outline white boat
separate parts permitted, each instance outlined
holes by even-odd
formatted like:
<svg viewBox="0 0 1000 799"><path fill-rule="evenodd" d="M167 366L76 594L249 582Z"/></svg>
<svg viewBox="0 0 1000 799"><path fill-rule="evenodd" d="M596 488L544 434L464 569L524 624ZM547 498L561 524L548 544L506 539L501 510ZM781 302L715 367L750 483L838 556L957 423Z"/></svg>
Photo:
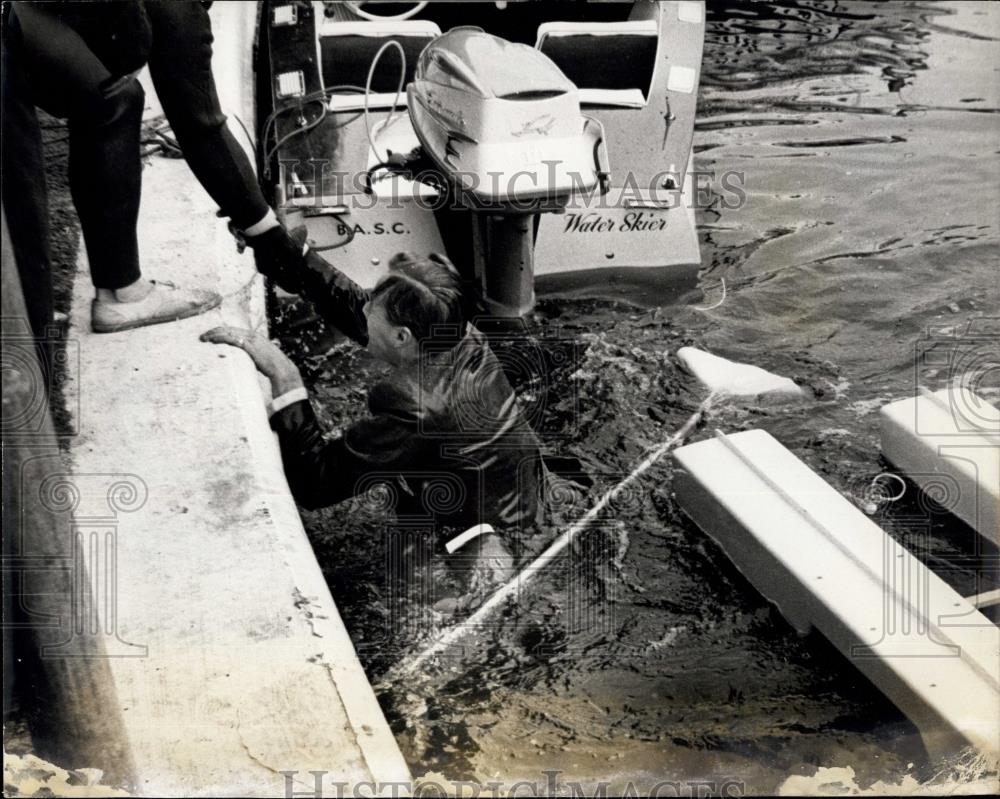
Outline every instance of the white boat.
<svg viewBox="0 0 1000 799"><path fill-rule="evenodd" d="M513 317L531 309L535 292L583 291L593 295L616 294L623 283L652 286L659 301L694 287L700 262L693 204L691 148L705 24L701 2L469 3L432 2L407 4L262 2L256 55L259 158L262 178L287 225L304 224L325 258L365 287L376 283L394 252L445 252L462 269L475 274L496 313Z"/></svg>

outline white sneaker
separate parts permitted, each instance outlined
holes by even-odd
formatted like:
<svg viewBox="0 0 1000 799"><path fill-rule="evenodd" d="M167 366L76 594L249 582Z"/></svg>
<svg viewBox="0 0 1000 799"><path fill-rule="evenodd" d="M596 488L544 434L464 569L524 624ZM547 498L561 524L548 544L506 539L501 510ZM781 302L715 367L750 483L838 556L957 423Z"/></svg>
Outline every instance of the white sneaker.
<svg viewBox="0 0 1000 799"><path fill-rule="evenodd" d="M181 289L167 281L150 281L152 288L144 299L134 302L105 302L95 299L92 303L92 330L97 333L108 333L179 320L200 314L217 307L222 301L222 296L212 291L193 289Z"/></svg>

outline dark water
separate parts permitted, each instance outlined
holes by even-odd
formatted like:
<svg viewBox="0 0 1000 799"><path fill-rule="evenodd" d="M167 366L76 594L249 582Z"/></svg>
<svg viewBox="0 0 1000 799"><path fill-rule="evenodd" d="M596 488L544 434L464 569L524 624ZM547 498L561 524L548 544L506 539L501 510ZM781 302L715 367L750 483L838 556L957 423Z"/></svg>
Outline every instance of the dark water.
<svg viewBox="0 0 1000 799"><path fill-rule="evenodd" d="M683 422L703 396L669 356L685 343L789 375L806 387L811 399L799 408L728 408L714 413L707 427L767 429L842 492L860 495L886 464L879 459L877 407L912 393L916 377L930 388L944 386L955 369L974 372L980 393L995 403L1000 397L996 333L1000 307L997 246L1000 227L1000 11L997 5L803 2L711 4L695 142L699 170L743 171L747 203L735 210L718 203L699 212L705 307L719 301L724 277L726 302L710 312L689 306L654 309L595 301L542 301L531 324L537 333L576 343L573 358L524 393L559 453L577 457L599 489L610 486ZM771 792L789 774L813 774L818 766L853 766L862 785L928 770L911 724L817 635L802 639L754 592L712 542L680 516L670 497L671 464L667 459L588 534L574 553L523 597L516 619L503 619L442 666L385 686L381 698L416 775L432 771L450 778L542 781L544 770L561 769L560 779L609 780L619 789L630 779L647 788L661 779L741 780L749 792ZM386 520L360 500L305 519L334 594L369 673L377 680L440 620L426 609L436 584L416 579L405 602L399 596L400 575L387 580ZM977 591L974 535L910 495L879 507L875 520L907 544L929 528L932 566L965 594ZM328 356L301 354L333 425L360 412L371 365L345 349ZM920 359L929 348L952 358L931 368Z"/></svg>

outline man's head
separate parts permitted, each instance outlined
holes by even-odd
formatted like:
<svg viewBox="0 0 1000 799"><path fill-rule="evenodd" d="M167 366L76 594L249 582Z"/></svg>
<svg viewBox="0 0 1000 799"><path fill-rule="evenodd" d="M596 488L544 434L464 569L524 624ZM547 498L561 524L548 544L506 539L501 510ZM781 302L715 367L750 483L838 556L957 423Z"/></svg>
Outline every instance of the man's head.
<svg viewBox="0 0 1000 799"><path fill-rule="evenodd" d="M399 253L389 262L389 274L378 283L365 307L369 339L367 349L375 357L397 366L417 360L421 354L421 348L429 342L455 344L464 336L467 320L461 280L457 271L446 257L434 253L422 259L410 253Z"/></svg>

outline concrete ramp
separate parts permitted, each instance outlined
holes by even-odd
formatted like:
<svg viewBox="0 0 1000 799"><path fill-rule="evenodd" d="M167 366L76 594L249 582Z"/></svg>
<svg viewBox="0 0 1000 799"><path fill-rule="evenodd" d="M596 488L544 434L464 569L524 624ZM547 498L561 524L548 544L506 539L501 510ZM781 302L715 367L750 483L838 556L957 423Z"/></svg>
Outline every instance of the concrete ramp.
<svg viewBox="0 0 1000 799"><path fill-rule="evenodd" d="M80 557L87 565L101 611L85 634L99 634L104 640L138 781L133 790L156 796L283 796L292 791L337 795L344 784L405 782L410 776L328 590L287 487L278 449L264 411L267 388L244 352L199 342L198 334L222 322L266 330L263 285L249 253L240 257L215 207L183 161L154 157L144 170L139 237L144 276L218 291L226 297L221 309L180 322L109 335L93 335L88 328L92 285L83 253L76 282L70 342L73 408L72 474L54 476L42 490L72 516ZM252 123L251 60L256 3L216 3L211 11L216 38L214 67L224 110ZM147 81L147 99L157 114L156 98ZM51 655L72 654L73 640ZM230 118L239 142L247 137Z"/></svg>
<svg viewBox="0 0 1000 799"><path fill-rule="evenodd" d="M677 450L674 489L678 503L694 522L714 539L747 578L801 632L816 627L916 724L931 754L945 754L970 744L995 757L1000 751L1000 635L996 626L764 430L753 430L691 444Z"/></svg>
<svg viewBox="0 0 1000 799"><path fill-rule="evenodd" d="M222 309L176 323L99 336L88 330L92 286L83 255L77 277L70 335L80 361L74 366L73 474L53 475L52 494L71 514L82 558L104 611L83 634L100 634L104 639L138 780L135 790L151 796L281 796L292 790L312 795L318 783L329 796L361 782L404 782L410 777L330 595L287 488L278 450L266 417L264 388L247 355L237 350L198 342L200 332L222 323L264 327L262 284L249 255L239 256L212 203L182 161L154 158L144 172L140 238L144 276L220 291L226 298Z"/></svg>

